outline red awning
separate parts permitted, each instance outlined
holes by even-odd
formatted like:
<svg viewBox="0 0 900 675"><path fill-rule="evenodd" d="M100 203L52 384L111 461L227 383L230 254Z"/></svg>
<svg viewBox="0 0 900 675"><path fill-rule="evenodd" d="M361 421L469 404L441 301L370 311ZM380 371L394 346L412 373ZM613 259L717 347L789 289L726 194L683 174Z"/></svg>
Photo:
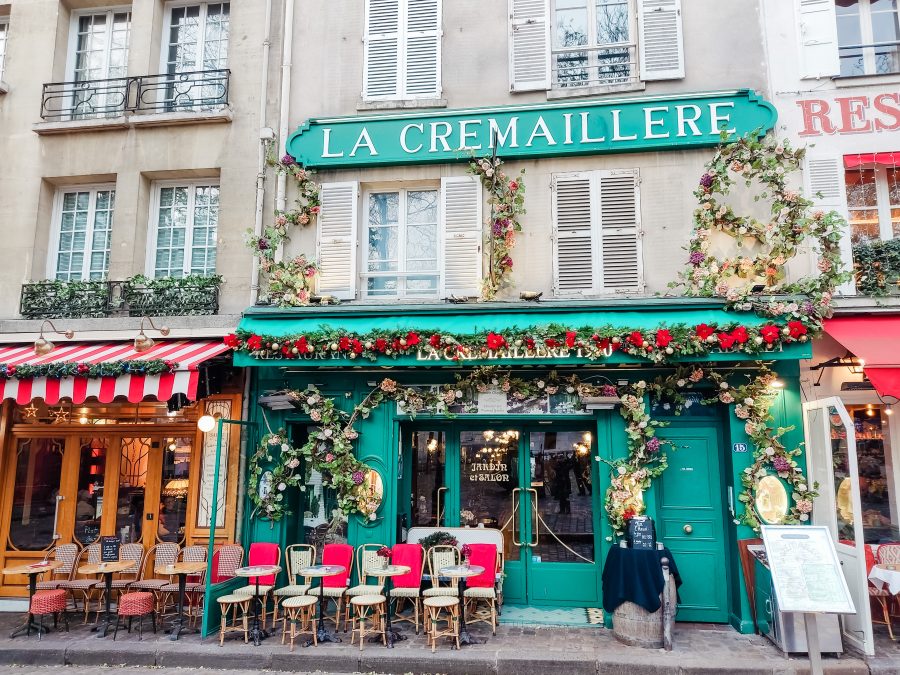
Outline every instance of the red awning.
<svg viewBox="0 0 900 675"><path fill-rule="evenodd" d="M825 322L825 331L865 363L864 372L880 395L900 398L900 333L900 316L859 316L857 317L841 317L829 319Z"/></svg>
<svg viewBox="0 0 900 675"><path fill-rule="evenodd" d="M893 167L894 166L900 166L900 152L880 152L878 153L867 153L852 155L844 155L844 165L846 169L853 169L861 166L878 165Z"/></svg>
<svg viewBox="0 0 900 675"><path fill-rule="evenodd" d="M45 377L0 380L0 400L10 398L21 404L26 404L34 398L42 398L47 404L54 405L62 398L70 398L76 405L93 396L103 403L111 402L118 396L126 396L130 402L138 402L149 396L165 401L179 393L185 394L189 400L196 400L199 378L198 365L230 349L219 340L176 340L172 341L159 341L150 349L144 352L135 352L132 342L59 344L51 353L41 356L35 355L32 344L0 347L0 367L62 363L97 364L130 361L166 360L177 362L176 372L153 375L127 374L94 378L76 377L51 378Z"/></svg>

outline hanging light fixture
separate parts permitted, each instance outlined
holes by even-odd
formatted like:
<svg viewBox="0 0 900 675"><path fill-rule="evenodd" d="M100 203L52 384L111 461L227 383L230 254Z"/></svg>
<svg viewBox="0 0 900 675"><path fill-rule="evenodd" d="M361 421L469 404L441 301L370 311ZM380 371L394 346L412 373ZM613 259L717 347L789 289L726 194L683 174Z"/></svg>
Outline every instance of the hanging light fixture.
<svg viewBox="0 0 900 675"><path fill-rule="evenodd" d="M65 336L68 339L72 339L75 334L73 330L69 329L62 331L57 329L51 320L47 319L42 322L39 336L34 343L34 353L39 356L45 355L51 352L55 348L55 344L44 336L44 328L48 323L56 334Z"/></svg>
<svg viewBox="0 0 900 675"><path fill-rule="evenodd" d="M164 337L169 335L170 330L166 325L159 328L155 326L151 318L142 316L138 335L134 338L134 351L141 353L149 350L157 343L153 339L146 335L144 331L144 324L146 320L150 325L151 329L156 330Z"/></svg>

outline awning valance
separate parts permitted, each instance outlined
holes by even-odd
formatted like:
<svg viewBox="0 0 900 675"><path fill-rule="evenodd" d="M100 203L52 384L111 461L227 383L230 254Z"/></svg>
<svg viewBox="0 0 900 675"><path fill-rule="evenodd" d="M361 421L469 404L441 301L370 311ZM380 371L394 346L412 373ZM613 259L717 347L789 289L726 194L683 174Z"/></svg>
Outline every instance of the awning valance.
<svg viewBox="0 0 900 675"><path fill-rule="evenodd" d="M900 398L900 354L897 347L900 334L900 316L856 316L831 318L825 322L825 331L865 363L864 372L880 395Z"/></svg>
<svg viewBox="0 0 900 675"><path fill-rule="evenodd" d="M69 375L61 377L47 376L18 377L14 376L0 379L0 400L10 398L23 405L35 398L42 398L48 404L52 405L67 397L77 404L93 397L104 403L110 402L119 396L126 396L130 402L138 402L149 396L164 402L179 392L192 400L196 399L199 378L198 365L226 351L228 347L218 340L175 340L158 342L146 352L135 352L132 342L90 343L61 344L47 355L35 355L32 343L0 347L0 368L4 373L16 369L33 372L35 366L59 364L83 364L90 367L107 365L109 372L120 371L113 375L87 376ZM142 364L167 361L178 365L172 367L171 372L153 373L142 372ZM120 369L112 364L122 364Z"/></svg>
<svg viewBox="0 0 900 675"><path fill-rule="evenodd" d="M882 152L878 153L867 153L852 155L844 155L844 165L846 169L853 169L862 166L869 166L874 164L893 167L900 166L900 152Z"/></svg>

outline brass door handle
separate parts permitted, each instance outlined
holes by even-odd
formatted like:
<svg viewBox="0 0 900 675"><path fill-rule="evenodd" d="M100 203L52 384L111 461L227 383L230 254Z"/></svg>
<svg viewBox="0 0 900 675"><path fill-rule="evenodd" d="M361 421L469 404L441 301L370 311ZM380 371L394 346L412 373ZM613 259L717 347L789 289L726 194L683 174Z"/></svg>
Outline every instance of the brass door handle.
<svg viewBox="0 0 900 675"><path fill-rule="evenodd" d="M523 546L523 542L516 539L516 518L519 504L519 500L517 498L517 493L521 492L522 488L514 488L511 493L512 503L511 528L512 541L513 545L520 548Z"/></svg>
<svg viewBox="0 0 900 675"><path fill-rule="evenodd" d="M688 535L692 534L693 530L692 526L690 524L686 524L683 526L683 530L686 535Z"/></svg>
<svg viewBox="0 0 900 675"><path fill-rule="evenodd" d="M448 491L449 487L440 487L437 491L436 500L437 504L436 515L436 525L440 528L443 516L441 498L442 492Z"/></svg>
<svg viewBox="0 0 900 675"><path fill-rule="evenodd" d="M530 546L539 546L539 522L538 493L536 489L532 488L527 488L526 490L533 495L533 504L532 502L534 517L532 527L534 531L534 541L529 543Z"/></svg>

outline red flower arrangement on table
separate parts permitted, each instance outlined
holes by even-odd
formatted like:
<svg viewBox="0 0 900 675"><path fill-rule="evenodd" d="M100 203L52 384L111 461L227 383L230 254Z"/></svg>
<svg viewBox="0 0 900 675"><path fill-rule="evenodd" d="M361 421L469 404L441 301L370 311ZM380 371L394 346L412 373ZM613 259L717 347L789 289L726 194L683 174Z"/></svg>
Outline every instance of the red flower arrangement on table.
<svg viewBox="0 0 900 675"><path fill-rule="evenodd" d="M460 550L461 555L465 563L468 564L471 557L472 551L472 547L468 544L463 544Z"/></svg>
<svg viewBox="0 0 900 675"><path fill-rule="evenodd" d="M387 562L391 557L392 553L390 548L386 546L383 546L377 550L376 553L377 556Z"/></svg>

